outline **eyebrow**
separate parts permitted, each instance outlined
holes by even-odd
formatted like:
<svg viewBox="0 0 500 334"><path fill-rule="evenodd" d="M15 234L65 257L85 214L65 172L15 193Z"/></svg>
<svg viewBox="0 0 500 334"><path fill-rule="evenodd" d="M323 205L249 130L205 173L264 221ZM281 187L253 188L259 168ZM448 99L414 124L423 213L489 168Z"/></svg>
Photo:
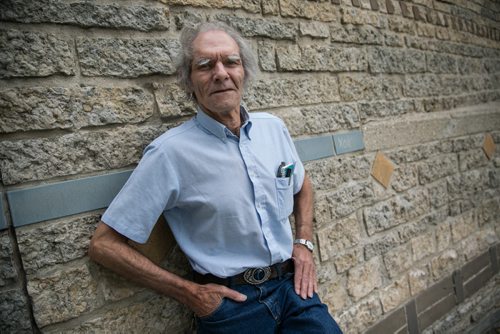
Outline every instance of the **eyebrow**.
<svg viewBox="0 0 500 334"><path fill-rule="evenodd" d="M209 64L214 61L214 58L205 57L201 57L203 58L200 58L195 61L195 65L200 66L204 66ZM241 56L238 54L233 54L226 56L222 57L223 60L228 59L226 60L234 61L241 60Z"/></svg>

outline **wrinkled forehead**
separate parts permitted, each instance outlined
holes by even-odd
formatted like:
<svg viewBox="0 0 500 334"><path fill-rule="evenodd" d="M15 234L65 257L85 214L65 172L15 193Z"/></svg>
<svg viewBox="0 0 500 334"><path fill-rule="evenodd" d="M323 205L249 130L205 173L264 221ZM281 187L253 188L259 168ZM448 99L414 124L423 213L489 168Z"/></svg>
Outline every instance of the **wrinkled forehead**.
<svg viewBox="0 0 500 334"><path fill-rule="evenodd" d="M234 55L239 55L239 47L235 40L229 35L226 32L218 30L212 30L208 31L199 33L193 41L193 55L195 59L199 57L211 57L218 56L216 57Z"/></svg>

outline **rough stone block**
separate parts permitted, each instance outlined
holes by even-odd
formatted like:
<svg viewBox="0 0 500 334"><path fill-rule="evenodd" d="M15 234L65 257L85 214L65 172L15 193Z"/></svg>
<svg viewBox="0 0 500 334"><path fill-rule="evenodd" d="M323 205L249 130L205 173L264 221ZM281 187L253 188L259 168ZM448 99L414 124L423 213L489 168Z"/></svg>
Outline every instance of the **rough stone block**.
<svg viewBox="0 0 500 334"><path fill-rule="evenodd" d="M29 77L44 77L57 74L68 75L74 75L74 56L72 50L73 47L72 42L52 34L39 32L26 32L14 30L1 30L0 35L0 78Z"/></svg>
<svg viewBox="0 0 500 334"><path fill-rule="evenodd" d="M335 188L344 183L351 181L358 181L365 180L370 176L371 161L372 159L368 156L348 156L344 155L329 159L315 161L308 164L308 170L312 170L310 175L315 190L326 190Z"/></svg>
<svg viewBox="0 0 500 334"><path fill-rule="evenodd" d="M410 270L408 274L408 280L409 282L411 295L414 296L418 295L421 291L423 291L427 288L429 280L429 276L428 269L426 268L418 269L420 268L416 268L411 270Z"/></svg>
<svg viewBox="0 0 500 334"><path fill-rule="evenodd" d="M447 178L448 193L450 197L450 200L463 198L465 194L473 193L477 193L482 190L488 188L489 176L484 171L478 170L472 170L460 174L451 176Z"/></svg>
<svg viewBox="0 0 500 334"><path fill-rule="evenodd" d="M95 263L91 262L88 265L94 281L96 282L98 291L101 293L102 297L106 303L114 302L125 299L139 293L146 288L133 282Z"/></svg>
<svg viewBox="0 0 500 334"><path fill-rule="evenodd" d="M13 251L12 242L7 232L5 231L0 234L0 287L3 287L13 282L18 278L14 263L14 256Z"/></svg>
<svg viewBox="0 0 500 334"><path fill-rule="evenodd" d="M494 224L500 221L500 210L497 208L500 208L500 198L495 198L486 201L482 203L477 210L477 218L480 228L485 225L490 224L496 225Z"/></svg>
<svg viewBox="0 0 500 334"><path fill-rule="evenodd" d="M3 333L33 333L34 329L32 327L29 312L29 305L23 292L21 289L12 289L8 290L0 291L0 331Z"/></svg>
<svg viewBox="0 0 500 334"><path fill-rule="evenodd" d="M439 95L443 92L442 81L439 76L432 74L415 74L405 76L404 91L406 97L425 97Z"/></svg>
<svg viewBox="0 0 500 334"><path fill-rule="evenodd" d="M368 48L367 57L371 73L393 73L398 74L426 72L426 60L425 53L421 51L412 49L408 49L380 47Z"/></svg>
<svg viewBox="0 0 500 334"><path fill-rule="evenodd" d="M211 8L219 8L238 9L242 9L251 13L260 13L261 11L260 0L160 0L160 2L173 6L177 5L182 6L204 7Z"/></svg>
<svg viewBox="0 0 500 334"><path fill-rule="evenodd" d="M71 329L71 333L85 333L91 331L106 333L141 332L152 333L183 333L189 331L192 318L192 313L185 307L169 298L156 295L146 295L141 298L135 299L129 303L116 305L112 308L103 310L103 311L86 318L80 323Z"/></svg>
<svg viewBox="0 0 500 334"><path fill-rule="evenodd" d="M360 124L358 114L354 104L324 104L318 106L298 108L287 108L282 112L277 110L276 114L284 120L292 136L305 135L310 135L335 132L341 130L348 130L358 128ZM328 118L328 122L324 121Z"/></svg>
<svg viewBox="0 0 500 334"><path fill-rule="evenodd" d="M338 189L328 194L327 198L329 202L331 210L331 214L333 218L337 218L344 217L351 214L351 213L364 206L369 205L373 202L374 198L373 190L372 190L370 181L363 181L359 182L349 182Z"/></svg>
<svg viewBox="0 0 500 334"><path fill-rule="evenodd" d="M364 50L358 47L344 46L304 45L289 45L287 46L280 46L276 48L278 68L281 71L325 71L334 72L357 71L363 71L367 69L367 63Z"/></svg>
<svg viewBox="0 0 500 334"><path fill-rule="evenodd" d="M394 190L398 192L402 192L414 187L418 185L418 173L417 168L415 164L399 164L396 168L392 177L391 181L391 185Z"/></svg>
<svg viewBox="0 0 500 334"><path fill-rule="evenodd" d="M180 46L178 41L174 39L129 39L107 38L79 38L77 41L77 49L79 57L79 62L82 75L87 76L112 76L128 78L148 75L159 74L170 75L175 73L175 58L179 52Z"/></svg>
<svg viewBox="0 0 500 334"><path fill-rule="evenodd" d="M451 243L451 231L450 222L448 221L443 221L437 226L435 231L436 237L436 241L437 249L438 251L442 251L449 247Z"/></svg>
<svg viewBox="0 0 500 334"><path fill-rule="evenodd" d="M434 157L427 160L419 165L419 176L420 184L425 184L444 178L444 177L458 173L458 159L456 154L448 154Z"/></svg>
<svg viewBox="0 0 500 334"><path fill-rule="evenodd" d="M384 313L388 313L400 305L402 305L410 296L410 292L408 280L405 274L399 279L395 280L393 283L382 289L381 288L380 297Z"/></svg>
<svg viewBox="0 0 500 334"><path fill-rule="evenodd" d="M5 0L0 5L0 18L5 21L10 21L26 23L44 23L67 24L85 27L99 27L121 29L134 29L143 31L158 30L167 30L169 26L169 13L167 8L139 5L131 5L101 4L83 1L68 3L56 0L27 1L21 0Z"/></svg>
<svg viewBox="0 0 500 334"><path fill-rule="evenodd" d="M362 25L340 24L330 24L330 32L331 40L335 42L349 43L362 44L369 44L382 45L384 40L384 36L379 29L369 25Z"/></svg>
<svg viewBox="0 0 500 334"><path fill-rule="evenodd" d="M279 0L262 0L262 13L265 15L274 15L276 16L280 14Z"/></svg>
<svg viewBox="0 0 500 334"><path fill-rule="evenodd" d="M342 273L355 266L360 263L363 256L362 248L355 248L345 252L342 254L335 257L334 262L337 273Z"/></svg>
<svg viewBox="0 0 500 334"><path fill-rule="evenodd" d="M358 222L355 215L348 216L349 217L339 221L324 229L318 232L319 249L321 261L326 261L330 258L347 249L358 244L361 238L359 223Z"/></svg>
<svg viewBox="0 0 500 334"><path fill-rule="evenodd" d="M9 185L27 181L44 180L52 177L125 167L137 162L140 158L144 147L165 130L164 125L139 127L130 125L119 129L92 131L84 131L68 134L53 138L24 139L13 141L4 141L0 143L0 155L1 159L0 168L4 184Z"/></svg>
<svg viewBox="0 0 500 334"><path fill-rule="evenodd" d="M52 266L69 262L86 256L90 239L100 218L100 215L95 214L87 216L60 220L50 223L36 224L16 229L18 243L23 261L23 266L28 275L33 275L40 270L46 269Z"/></svg>
<svg viewBox="0 0 500 334"><path fill-rule="evenodd" d="M478 168L487 166L489 162L483 151L479 149L475 149L470 151L460 152L458 157L459 161L459 165L460 171L464 171Z"/></svg>
<svg viewBox="0 0 500 334"><path fill-rule="evenodd" d="M378 77L370 76L363 74L346 74L340 76L339 80L340 82L340 94L343 101L381 100L396 100L401 97L402 85L398 78L377 76Z"/></svg>
<svg viewBox="0 0 500 334"><path fill-rule="evenodd" d="M425 189L414 188L408 191L407 193L396 196L386 201L380 202L364 210L364 217L368 235L372 235L402 223L407 222L420 216L427 212L429 208L429 202L427 190Z"/></svg>
<svg viewBox="0 0 500 334"><path fill-rule="evenodd" d="M181 30L185 27L194 27L206 20L205 16L197 12L187 10L179 13L173 13L173 15L172 15L176 29L176 30L180 31Z"/></svg>
<svg viewBox="0 0 500 334"><path fill-rule="evenodd" d="M303 18L316 20L326 22L339 21L340 17L339 8L329 2L305 2L298 0L280 0L280 11L282 16L285 17Z"/></svg>
<svg viewBox="0 0 500 334"><path fill-rule="evenodd" d="M445 180L441 180L429 186L428 187L430 203L433 208L438 208L443 206L447 204L448 202L447 185Z"/></svg>
<svg viewBox="0 0 500 334"><path fill-rule="evenodd" d="M470 212L465 213L458 217L454 217L450 224L451 228L451 233L453 242L457 242L461 240L470 235L478 228L476 218L473 211L468 211Z"/></svg>
<svg viewBox="0 0 500 334"><path fill-rule="evenodd" d="M487 67L489 62L485 61L483 62L481 59L465 57L457 57L457 65L459 74L465 75L478 74L483 74L487 72ZM500 71L494 71L495 74Z"/></svg>
<svg viewBox="0 0 500 334"><path fill-rule="evenodd" d="M120 123L136 123L141 122L153 115L153 105L152 96L144 90L136 87L124 88L113 88L89 86L71 88L59 87L53 87L13 88L0 91L0 112L3 116L0 120L0 131L5 133L12 132L34 130L80 128L90 126L97 126Z"/></svg>
<svg viewBox="0 0 500 334"><path fill-rule="evenodd" d="M381 265L379 257L375 257L358 267L353 268L348 271L348 275L347 288L349 294L356 301L367 295L372 291L382 285L382 279L380 270Z"/></svg>
<svg viewBox="0 0 500 334"><path fill-rule="evenodd" d="M417 111L415 101L411 100L398 100L396 101L385 101L363 102L359 102L358 107L361 120L374 120L383 118L396 117Z"/></svg>
<svg viewBox="0 0 500 334"><path fill-rule="evenodd" d="M352 7L348 8L345 7L341 9L342 15L342 24L363 25L369 25L378 28L385 29L388 25L388 21L386 17L377 13L356 8Z"/></svg>
<svg viewBox="0 0 500 334"><path fill-rule="evenodd" d="M388 29L397 33L403 33L407 34L411 36L416 34L416 28L414 22L414 21L404 18L400 16L392 16L388 17Z"/></svg>
<svg viewBox="0 0 500 334"><path fill-rule="evenodd" d="M430 142L423 145L416 145L409 147L401 148L397 148L388 152L387 153L388 157L397 164L409 163L419 161L437 155L446 155L446 153L452 152L452 146L450 141L436 141L434 142Z"/></svg>
<svg viewBox="0 0 500 334"><path fill-rule="evenodd" d="M196 103L190 98L187 95L177 84L154 84L154 96L160 112L160 115L165 119L194 115L196 111Z"/></svg>
<svg viewBox="0 0 500 334"><path fill-rule="evenodd" d="M383 258L385 266L390 278L394 278L401 274L410 268L413 264L412 258L412 254L410 244L406 244L390 250L384 254Z"/></svg>
<svg viewBox="0 0 500 334"><path fill-rule="evenodd" d="M322 291L322 302L328 305L330 312L337 312L343 309L348 305L349 299L345 286L345 279L340 276L336 276L333 280L329 281L320 287L320 291Z"/></svg>
<svg viewBox="0 0 500 334"><path fill-rule="evenodd" d="M41 327L51 324L68 320L81 315L86 312L93 310L101 306L103 302L99 296L99 292L97 288L97 282L93 279L86 263L71 267L60 268L44 275L39 273L35 276L28 277L28 292L32 300L34 315L38 325Z"/></svg>
<svg viewBox="0 0 500 334"><path fill-rule="evenodd" d="M270 19L253 19L232 15L219 14L215 16L216 20L225 22L234 28L246 37L265 37L278 40L289 39L287 40L292 40L296 37L298 28L295 23L284 23L281 21Z"/></svg>
<svg viewBox="0 0 500 334"><path fill-rule="evenodd" d="M267 41L258 41L258 55L259 63L261 70L266 71L275 72L277 69L275 51L275 43Z"/></svg>
<svg viewBox="0 0 500 334"><path fill-rule="evenodd" d="M313 21L309 22L300 22L299 26L299 30L300 36L308 36L314 38L328 38L330 35L330 31L328 25L325 23Z"/></svg>
<svg viewBox="0 0 500 334"><path fill-rule="evenodd" d="M357 333L362 333L369 327L373 324L380 320L383 312L379 299L375 297L369 297L369 298L360 303L356 304L347 310L338 317L339 326L343 329L349 329L350 332Z"/></svg>
<svg viewBox="0 0 500 334"><path fill-rule="evenodd" d="M428 232L421 235L411 240L411 243L413 255L413 260L416 262L421 260L435 252L436 245L435 244L435 237L432 232Z"/></svg>
<svg viewBox="0 0 500 334"><path fill-rule="evenodd" d="M319 195L315 194L314 203L315 203L314 210L314 215L313 222L315 230L319 229L326 225L330 224L331 220L331 214L330 210L329 203L325 195ZM311 174L308 175L312 176Z"/></svg>
<svg viewBox="0 0 500 334"><path fill-rule="evenodd" d="M337 78L323 75L315 75L313 76L302 76L299 78L285 78L261 79L254 82L245 95L244 99L250 109L255 109L299 105L335 102L339 101Z"/></svg>
<svg viewBox="0 0 500 334"><path fill-rule="evenodd" d="M364 250L365 258L370 259L375 256L386 253L392 249L396 247L401 243L401 239L397 231L392 231L372 241L365 245Z"/></svg>
<svg viewBox="0 0 500 334"><path fill-rule="evenodd" d="M401 47L405 46L405 38L399 34L385 31L387 32L384 32L384 44L390 47Z"/></svg>
<svg viewBox="0 0 500 334"><path fill-rule="evenodd" d="M400 238L402 242L406 242L411 240L416 237L428 231L429 227L435 225L439 222L445 220L447 216L447 213L445 209L437 211L433 211L419 219L399 226L395 229L398 231Z"/></svg>
<svg viewBox="0 0 500 334"><path fill-rule="evenodd" d="M447 274L451 273L452 270L456 268L458 263L459 259L457 252L453 249L448 249L431 260L431 267L430 265L432 275L434 279L438 279L442 278Z"/></svg>

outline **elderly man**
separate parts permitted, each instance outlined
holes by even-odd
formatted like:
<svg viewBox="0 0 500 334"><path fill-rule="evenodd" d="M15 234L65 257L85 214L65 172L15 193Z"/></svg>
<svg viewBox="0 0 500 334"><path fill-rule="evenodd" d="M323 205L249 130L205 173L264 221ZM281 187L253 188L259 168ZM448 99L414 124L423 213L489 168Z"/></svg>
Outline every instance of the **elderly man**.
<svg viewBox="0 0 500 334"><path fill-rule="evenodd" d="M249 114L241 104L244 87L255 71L255 60L246 42L233 30L223 24L205 23L194 29L184 30L181 37L182 53L178 71L180 84L196 101L199 110L194 118L160 136L145 149L143 157L128 181L106 211L92 239L89 254L96 261L122 275L175 299L189 307L198 318L198 333L340 333L340 329L318 298L312 239L313 198L311 182L306 175L285 125L277 118L265 113ZM161 213L165 217L180 247L187 257L193 269L193 280L187 280L162 269L127 245L127 238L144 244ZM294 239L288 218L293 210L296 226Z"/></svg>

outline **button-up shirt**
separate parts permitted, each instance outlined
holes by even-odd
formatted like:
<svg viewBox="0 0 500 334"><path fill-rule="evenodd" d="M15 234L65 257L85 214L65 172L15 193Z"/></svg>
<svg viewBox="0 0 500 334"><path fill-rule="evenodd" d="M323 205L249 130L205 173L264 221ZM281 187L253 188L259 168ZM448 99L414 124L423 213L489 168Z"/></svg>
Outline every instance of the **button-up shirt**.
<svg viewBox="0 0 500 334"><path fill-rule="evenodd" d="M293 248L292 232L288 217L293 211L293 195L300 191L304 178L304 170L287 129L281 119L266 113L249 113L241 106L242 124L238 138L229 129L200 110L194 118L166 132L147 146L141 160L127 182L103 215L103 222L130 239L142 243L146 242L159 216L163 213L179 246L185 254L194 270L202 274L210 273L220 277L228 277L242 272L247 268L268 266L289 259ZM276 177L281 164L296 164L291 177Z"/></svg>

